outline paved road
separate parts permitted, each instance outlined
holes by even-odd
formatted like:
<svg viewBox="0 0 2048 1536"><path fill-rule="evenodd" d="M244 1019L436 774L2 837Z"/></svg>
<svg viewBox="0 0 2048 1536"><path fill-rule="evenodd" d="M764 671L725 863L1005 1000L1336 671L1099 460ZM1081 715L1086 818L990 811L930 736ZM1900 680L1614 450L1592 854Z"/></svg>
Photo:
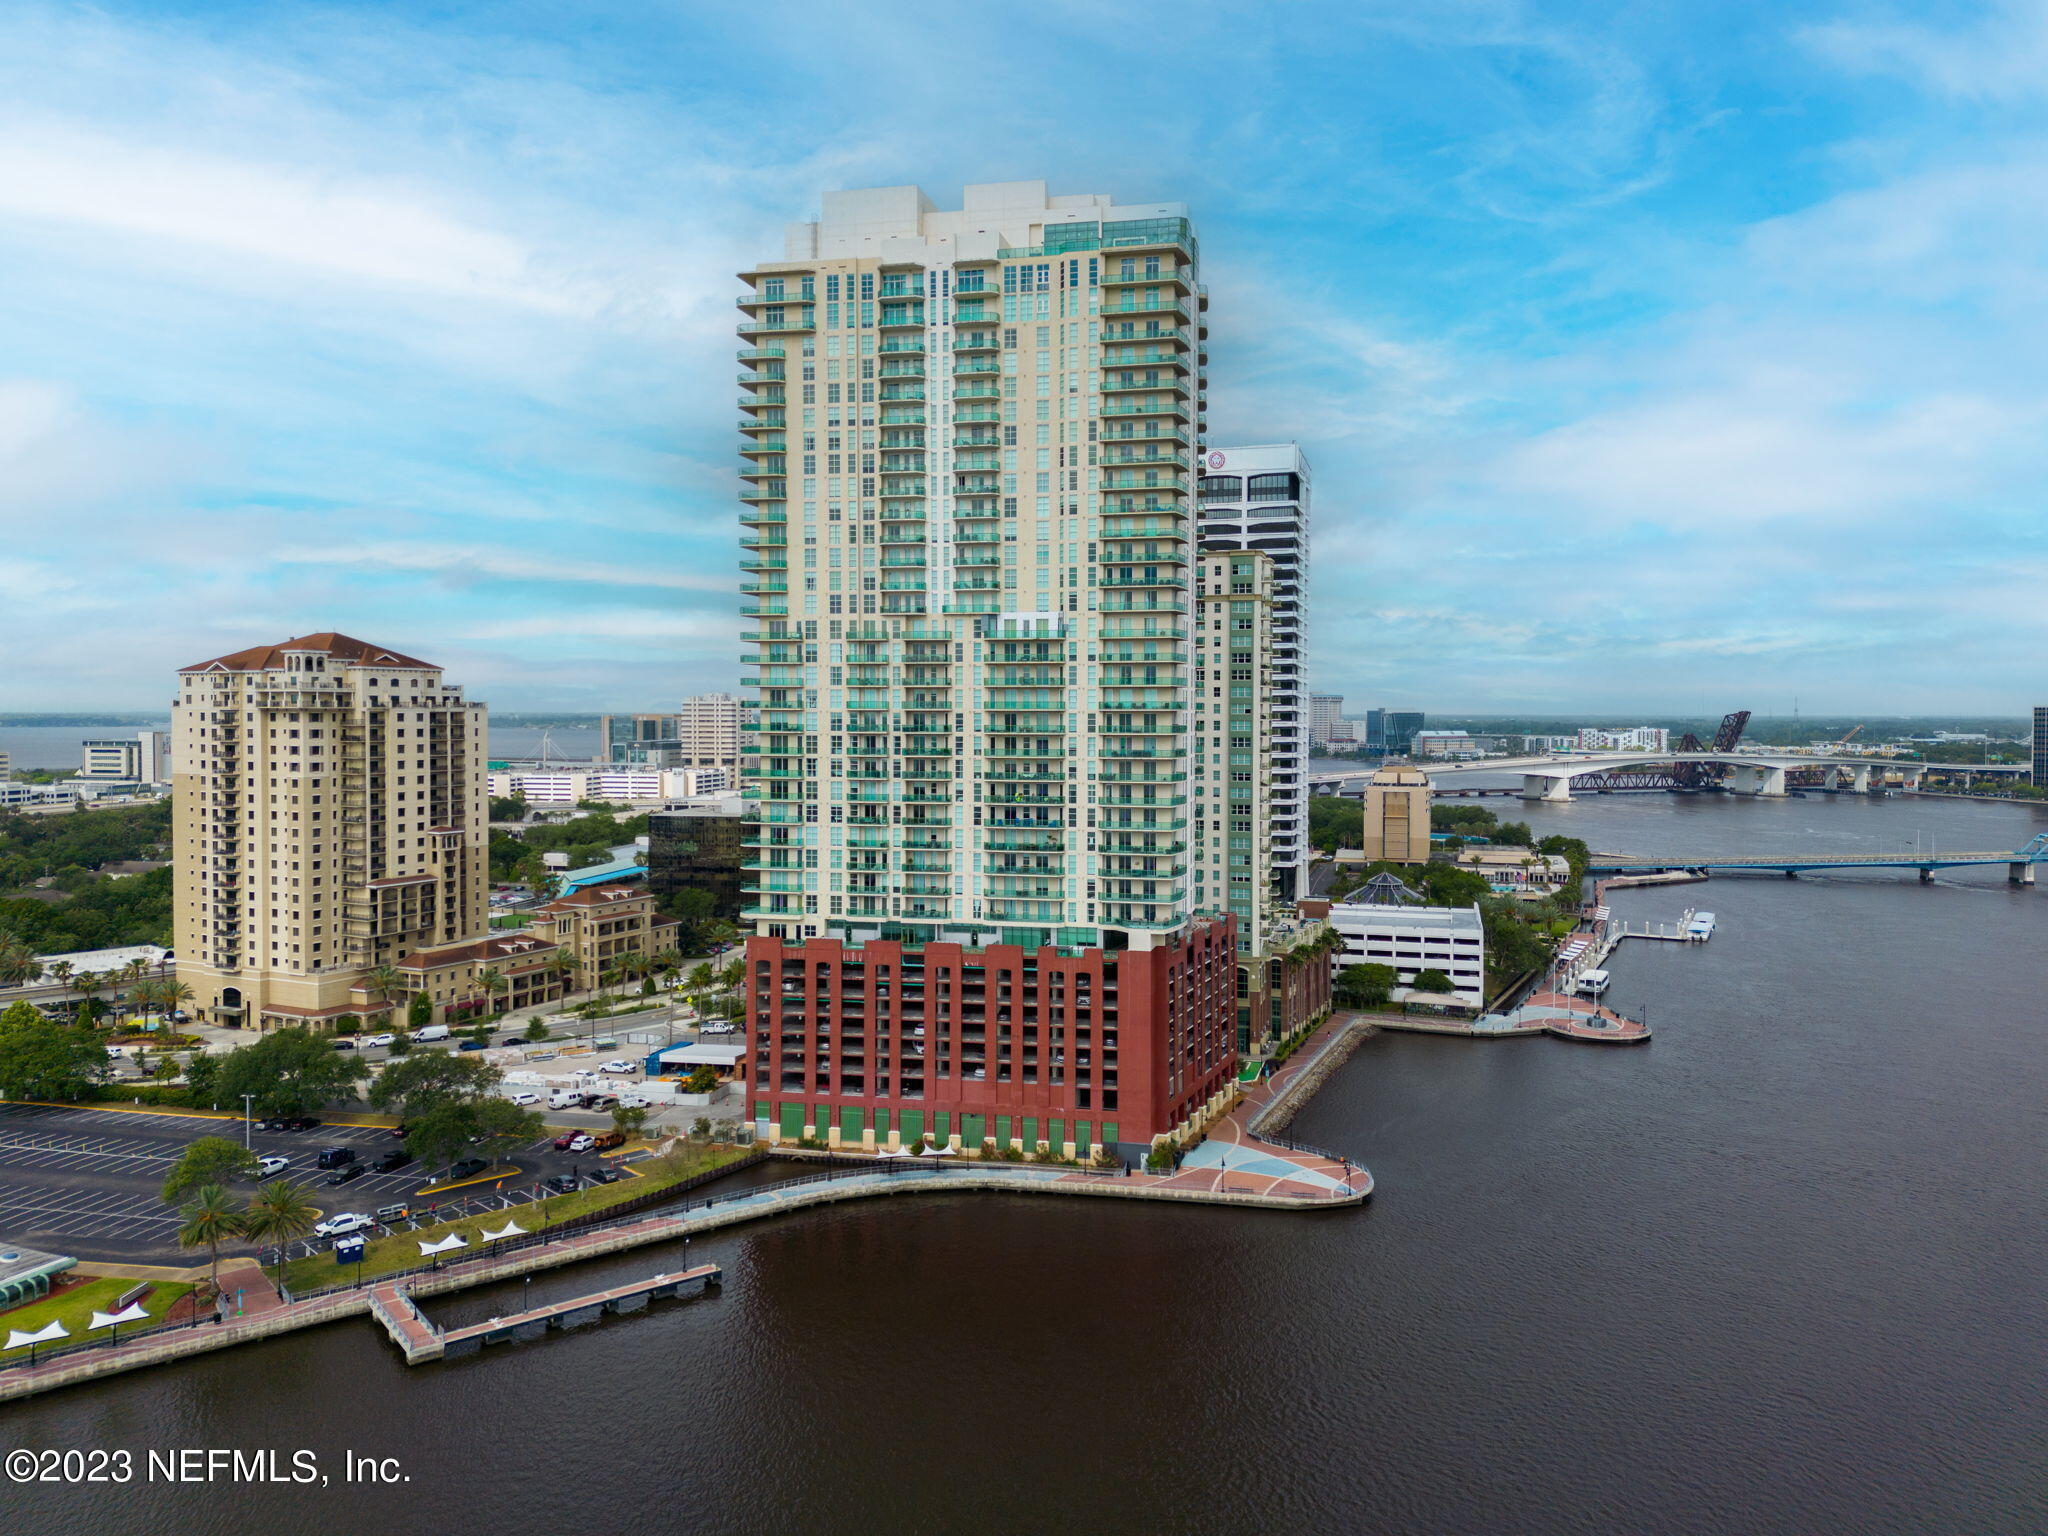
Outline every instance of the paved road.
<svg viewBox="0 0 2048 1536"><path fill-rule="evenodd" d="M187 1143L207 1134L242 1139L242 1122L184 1115L0 1104L0 1238L88 1259L189 1266L194 1256L176 1246L177 1217L157 1197L161 1182ZM472 1185L443 1195L416 1196L436 1180L416 1164L388 1173L371 1172L343 1186L328 1187L316 1157L327 1146L351 1146L360 1161L371 1164L398 1144L386 1128L325 1125L303 1133L252 1132L252 1150L290 1157L290 1176L308 1185L324 1213L476 1197L493 1191L494 1185ZM598 1160L558 1153L544 1140L512 1159L524 1175L505 1186L518 1199L518 1185L576 1166L587 1172ZM250 1180L234 1190L239 1196L254 1192Z"/></svg>

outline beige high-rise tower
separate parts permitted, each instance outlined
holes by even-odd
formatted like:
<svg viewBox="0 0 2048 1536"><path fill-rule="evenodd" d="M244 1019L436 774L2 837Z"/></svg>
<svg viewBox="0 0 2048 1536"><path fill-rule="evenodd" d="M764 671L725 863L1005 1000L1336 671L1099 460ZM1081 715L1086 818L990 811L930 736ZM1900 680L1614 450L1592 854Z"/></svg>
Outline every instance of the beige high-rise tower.
<svg viewBox="0 0 2048 1536"><path fill-rule="evenodd" d="M255 647L182 669L173 705L177 974L194 991L193 1010L204 1021L265 1029L382 1012L392 1003L368 984L369 973L420 948L482 933L487 927L486 716L435 665L346 636L324 633Z"/></svg>

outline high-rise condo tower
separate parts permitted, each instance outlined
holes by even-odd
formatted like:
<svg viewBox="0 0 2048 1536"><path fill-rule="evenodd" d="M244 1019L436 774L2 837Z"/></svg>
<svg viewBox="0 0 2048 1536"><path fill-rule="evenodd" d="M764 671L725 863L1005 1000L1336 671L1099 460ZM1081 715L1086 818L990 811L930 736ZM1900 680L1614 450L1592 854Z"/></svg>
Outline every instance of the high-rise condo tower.
<svg viewBox="0 0 2048 1536"><path fill-rule="evenodd" d="M1198 905L1190 877L1195 775L1226 768L1195 756L1191 686L1192 506L1204 402L1204 308L1195 236L1180 204L1118 205L1103 195L1048 197L1041 181L969 186L960 210L939 210L914 186L827 194L820 221L790 226L783 258L744 273L740 412L750 722L741 770L754 804L747 965L750 1106L765 1136L878 1146L933 1140L1077 1153L1188 1130L1220 1106L1234 1067L1232 922L1222 904Z"/></svg>

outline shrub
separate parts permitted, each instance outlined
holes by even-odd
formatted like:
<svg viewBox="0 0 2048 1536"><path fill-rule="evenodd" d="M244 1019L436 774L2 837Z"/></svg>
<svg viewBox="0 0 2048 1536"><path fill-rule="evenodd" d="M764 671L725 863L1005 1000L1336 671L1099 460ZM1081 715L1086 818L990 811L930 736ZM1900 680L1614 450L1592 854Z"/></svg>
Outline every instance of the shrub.
<svg viewBox="0 0 2048 1536"><path fill-rule="evenodd" d="M433 1004L428 995L423 991L414 993L408 1005L408 1024L410 1028L417 1029L427 1026L432 1022Z"/></svg>

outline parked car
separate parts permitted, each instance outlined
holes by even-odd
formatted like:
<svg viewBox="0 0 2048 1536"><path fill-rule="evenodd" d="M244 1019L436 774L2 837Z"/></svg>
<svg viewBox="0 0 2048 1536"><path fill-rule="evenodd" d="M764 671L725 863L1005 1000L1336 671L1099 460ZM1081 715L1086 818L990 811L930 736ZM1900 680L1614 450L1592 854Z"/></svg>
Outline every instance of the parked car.
<svg viewBox="0 0 2048 1536"><path fill-rule="evenodd" d="M582 1098L582 1107L587 1109L601 1111L609 1109L618 1103L617 1095L602 1092L586 1094Z"/></svg>
<svg viewBox="0 0 2048 1536"><path fill-rule="evenodd" d="M317 1224L313 1230L317 1237L334 1237L363 1230L375 1224L371 1217L361 1212L342 1212L329 1217Z"/></svg>
<svg viewBox="0 0 2048 1536"><path fill-rule="evenodd" d="M471 1158L459 1161L453 1165L449 1171L449 1181L457 1181L472 1177L485 1171L489 1165L482 1159Z"/></svg>
<svg viewBox="0 0 2048 1536"><path fill-rule="evenodd" d="M391 1136L397 1139L403 1139L409 1132L410 1126L402 1121L391 1129Z"/></svg>
<svg viewBox="0 0 2048 1536"><path fill-rule="evenodd" d="M282 1132L288 1128L288 1124L285 1119L278 1117L260 1119L256 1124L256 1129L268 1132Z"/></svg>
<svg viewBox="0 0 2048 1536"><path fill-rule="evenodd" d="M521 1107L533 1106L540 1104L540 1098L538 1094L528 1090L517 1090L506 1094L508 1102Z"/></svg>
<svg viewBox="0 0 2048 1536"><path fill-rule="evenodd" d="M586 1131L572 1129L558 1134L553 1141L554 1150L578 1152L587 1150L591 1142L591 1135Z"/></svg>
<svg viewBox="0 0 2048 1536"><path fill-rule="evenodd" d="M476 1051L486 1049L488 1042L472 1039L463 1039L456 1048L461 1051Z"/></svg>
<svg viewBox="0 0 2048 1536"><path fill-rule="evenodd" d="M361 1163L351 1163L337 1167L324 1182L331 1186L344 1185L364 1176L368 1170Z"/></svg>
<svg viewBox="0 0 2048 1536"><path fill-rule="evenodd" d="M627 1059L617 1059L603 1064L599 1070L608 1074L630 1074L639 1070L639 1064Z"/></svg>
<svg viewBox="0 0 2048 1536"><path fill-rule="evenodd" d="M717 1022L703 1024L700 1029L700 1033L706 1035L728 1035L736 1033L736 1026L730 1023Z"/></svg>
<svg viewBox="0 0 2048 1536"><path fill-rule="evenodd" d="M286 1157L278 1155L267 1155L258 1158L256 1178L260 1180L267 1179L287 1171L290 1166L290 1160Z"/></svg>
<svg viewBox="0 0 2048 1536"><path fill-rule="evenodd" d="M553 1110L557 1110L582 1107L582 1097L580 1093L564 1090L558 1090L550 1094L548 1107Z"/></svg>
<svg viewBox="0 0 2048 1536"><path fill-rule="evenodd" d="M448 1039L452 1033L450 1027L444 1024L428 1025L414 1033L414 1042L434 1042Z"/></svg>
<svg viewBox="0 0 2048 1536"><path fill-rule="evenodd" d="M362 1037L362 1044L364 1048L381 1047L388 1047L394 1044L397 1038L395 1033L389 1032L381 1032Z"/></svg>
<svg viewBox="0 0 2048 1536"><path fill-rule="evenodd" d="M354 1037L337 1035L331 1041L332 1047L336 1050L357 1050L357 1043Z"/></svg>
<svg viewBox="0 0 2048 1536"><path fill-rule="evenodd" d="M580 1180L576 1175L564 1173L547 1176L543 1181L544 1187L556 1193L572 1193L580 1188Z"/></svg>
<svg viewBox="0 0 2048 1536"><path fill-rule="evenodd" d="M415 1160L413 1154L400 1147L386 1153L378 1162L376 1166L378 1172L391 1172L410 1164Z"/></svg>
<svg viewBox="0 0 2048 1536"><path fill-rule="evenodd" d="M401 1202L380 1207L375 1213L375 1220L380 1224L388 1226L405 1219L409 1216L409 1206Z"/></svg>
<svg viewBox="0 0 2048 1536"><path fill-rule="evenodd" d="M351 1147L330 1147L324 1149L318 1154L317 1166L323 1169L333 1169L355 1162L358 1154Z"/></svg>
<svg viewBox="0 0 2048 1536"><path fill-rule="evenodd" d="M594 1135L592 1141L592 1150L600 1152L611 1150L624 1144L627 1138L622 1132L614 1130L601 1132Z"/></svg>
<svg viewBox="0 0 2048 1536"><path fill-rule="evenodd" d="M312 1117L300 1116L287 1118L280 1123L280 1129L290 1132L303 1132L319 1127L321 1123L319 1119Z"/></svg>
<svg viewBox="0 0 2048 1536"><path fill-rule="evenodd" d="M600 1184L609 1184L618 1182L623 1179L624 1175L618 1168L604 1167L592 1171L587 1177L593 1182Z"/></svg>

